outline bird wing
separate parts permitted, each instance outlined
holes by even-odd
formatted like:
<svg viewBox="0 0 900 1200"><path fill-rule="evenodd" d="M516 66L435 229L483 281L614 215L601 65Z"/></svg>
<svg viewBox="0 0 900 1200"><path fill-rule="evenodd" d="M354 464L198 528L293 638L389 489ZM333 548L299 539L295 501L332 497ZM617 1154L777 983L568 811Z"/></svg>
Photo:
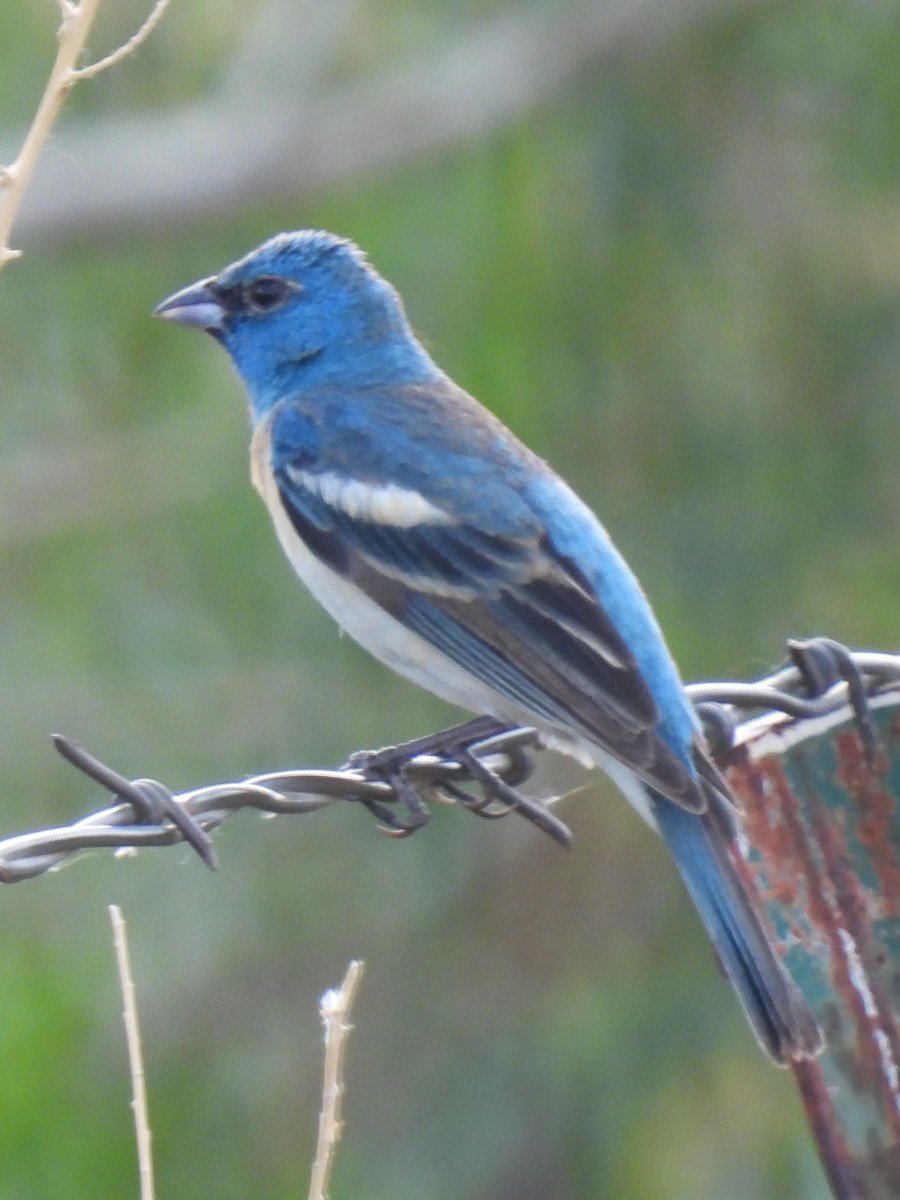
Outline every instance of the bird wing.
<svg viewBox="0 0 900 1200"><path fill-rule="evenodd" d="M513 536L460 520L416 490L369 482L283 459L274 468L275 483L291 525L310 551L332 570L360 588L396 620L542 724L593 743L630 768L657 791L686 809L703 812L708 801L703 785L657 731L659 715L654 697L630 650L590 584L572 560L556 551L537 519Z"/></svg>

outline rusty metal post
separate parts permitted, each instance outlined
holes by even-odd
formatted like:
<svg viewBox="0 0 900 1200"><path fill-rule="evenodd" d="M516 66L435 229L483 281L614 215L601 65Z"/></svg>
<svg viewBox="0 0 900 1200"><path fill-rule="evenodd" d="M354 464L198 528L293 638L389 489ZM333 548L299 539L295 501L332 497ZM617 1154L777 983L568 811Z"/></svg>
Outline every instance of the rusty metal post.
<svg viewBox="0 0 900 1200"><path fill-rule="evenodd" d="M745 869L768 914L788 968L805 995L825 1034L826 1050L816 1061L797 1064L794 1071L821 1158L835 1196L841 1200L896 1200L900 1195L900 687L870 699L870 710L881 742L871 767L849 706L807 720L772 714L741 724L728 759L728 777L745 806Z"/></svg>

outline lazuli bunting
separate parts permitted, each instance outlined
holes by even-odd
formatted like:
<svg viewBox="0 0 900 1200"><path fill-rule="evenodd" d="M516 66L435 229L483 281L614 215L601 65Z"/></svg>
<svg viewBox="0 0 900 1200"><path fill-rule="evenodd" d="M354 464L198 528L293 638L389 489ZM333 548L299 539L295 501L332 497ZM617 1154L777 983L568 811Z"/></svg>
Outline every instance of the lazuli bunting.
<svg viewBox="0 0 900 1200"><path fill-rule="evenodd" d="M738 820L728 786L713 764L691 705L644 594L599 521L555 473L438 367L412 332L399 296L351 242L325 232L307 231L278 235L223 271L176 293L156 308L157 315L205 329L226 348L248 392L252 424L252 476L291 564L318 600L357 641L398 673L465 709L540 728L547 742L607 771L634 806L667 844L761 1045L777 1063L812 1055L819 1049L819 1031L798 990L785 974L730 856Z"/></svg>

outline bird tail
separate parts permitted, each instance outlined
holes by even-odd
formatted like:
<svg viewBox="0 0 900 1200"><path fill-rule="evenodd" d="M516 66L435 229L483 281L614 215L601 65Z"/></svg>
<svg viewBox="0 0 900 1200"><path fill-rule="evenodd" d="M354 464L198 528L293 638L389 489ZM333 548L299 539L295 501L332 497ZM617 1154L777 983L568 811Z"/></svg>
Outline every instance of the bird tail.
<svg viewBox="0 0 900 1200"><path fill-rule="evenodd" d="M799 989L787 975L755 910L754 904L729 855L729 843L734 839L730 815L714 800L707 812L698 816L651 791L653 814L715 947L723 969L731 981L761 1047L776 1064L785 1065L792 1060L814 1057L822 1048L821 1033Z"/></svg>

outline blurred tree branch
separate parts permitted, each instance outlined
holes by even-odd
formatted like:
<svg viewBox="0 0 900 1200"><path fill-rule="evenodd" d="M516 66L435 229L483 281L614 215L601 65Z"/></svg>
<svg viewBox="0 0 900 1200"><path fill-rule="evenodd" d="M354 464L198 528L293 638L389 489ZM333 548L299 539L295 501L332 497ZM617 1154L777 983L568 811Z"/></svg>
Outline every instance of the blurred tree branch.
<svg viewBox="0 0 900 1200"><path fill-rule="evenodd" d="M39 156L55 123L65 97L76 82L94 77L132 53L146 40L160 20L170 0L157 0L150 14L138 31L116 50L94 63L80 68L74 64L82 52L101 0L58 0L62 19L58 32L59 49L49 79L34 117L14 161L0 169L0 270L7 263L19 257L21 252L9 247L11 231L23 194L31 179Z"/></svg>
<svg viewBox="0 0 900 1200"><path fill-rule="evenodd" d="M309 192L362 173L389 167L472 135L485 135L537 105L581 71L624 54L647 54L707 16L752 7L759 0L631 0L579 0L535 6L511 5L496 17L476 23L414 57L391 63L378 77L331 84L323 82L358 2L300 5L272 0L248 35L214 95L165 113L158 109L73 122L58 140L61 152L43 164L21 223L30 236L63 239L77 233L108 231L111 225L183 222L226 212L260 198ZM291 46L293 69L288 70L280 47Z"/></svg>

